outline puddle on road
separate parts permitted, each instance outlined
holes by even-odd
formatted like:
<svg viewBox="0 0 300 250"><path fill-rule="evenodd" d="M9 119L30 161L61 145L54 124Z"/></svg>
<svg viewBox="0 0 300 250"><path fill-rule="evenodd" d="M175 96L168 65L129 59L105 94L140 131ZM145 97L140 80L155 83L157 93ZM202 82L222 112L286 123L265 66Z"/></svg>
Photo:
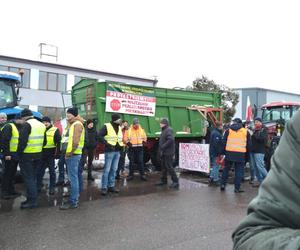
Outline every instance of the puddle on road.
<svg viewBox="0 0 300 250"><path fill-rule="evenodd" d="M124 178L122 178L116 182L116 187L121 190L119 194L109 194L108 197L101 196L101 172L93 172L95 178L95 182L86 182L86 175L84 175L84 190L80 196L80 202L85 202L102 199L106 199L111 196L116 197L137 196L151 194L151 193L166 192L172 191L167 186L159 187L155 186L155 183L159 182L161 173L157 172L148 173L146 182L141 180L140 179L139 175L135 175L135 177L132 181L128 181ZM68 196L67 195L70 187L66 186L67 187L57 187L55 195L49 196L48 193L48 189L44 188L40 194L38 200L39 207L57 207L68 200ZM180 190L195 190L200 188L207 187L207 178L192 177L187 174L181 174L180 179ZM3 213L15 210L20 210L20 203L25 200L25 196L21 196L13 200L0 200L0 214ZM25 193L24 184L17 184L16 188L18 192ZM48 183L48 179L44 179L44 184Z"/></svg>

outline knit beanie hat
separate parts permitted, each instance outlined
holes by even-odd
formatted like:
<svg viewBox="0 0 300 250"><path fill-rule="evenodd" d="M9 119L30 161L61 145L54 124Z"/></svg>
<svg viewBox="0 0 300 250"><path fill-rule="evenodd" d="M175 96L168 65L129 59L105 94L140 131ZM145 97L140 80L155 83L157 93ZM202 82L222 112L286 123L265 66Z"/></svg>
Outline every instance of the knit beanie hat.
<svg viewBox="0 0 300 250"><path fill-rule="evenodd" d="M133 125L135 125L139 124L139 119L138 118L134 118L133 121Z"/></svg>
<svg viewBox="0 0 300 250"><path fill-rule="evenodd" d="M45 116L42 118L42 122L46 122L51 123L51 119L47 116Z"/></svg>
<svg viewBox="0 0 300 250"><path fill-rule="evenodd" d="M260 117L256 117L254 120L254 121L258 121L262 123L262 119Z"/></svg>
<svg viewBox="0 0 300 250"><path fill-rule="evenodd" d="M93 123L93 120L92 119L88 119L86 122L86 125L90 125L88 124Z"/></svg>
<svg viewBox="0 0 300 250"><path fill-rule="evenodd" d="M77 115L78 117L78 109L75 107L71 107L73 108L69 108L67 111L67 113L69 113L76 117Z"/></svg>
<svg viewBox="0 0 300 250"><path fill-rule="evenodd" d="M22 110L20 114L21 118L26 117L33 116L33 114L31 110L27 108L26 108Z"/></svg>
<svg viewBox="0 0 300 250"><path fill-rule="evenodd" d="M169 123L168 119L164 118L162 120L161 118L160 124L163 124L168 126L169 124Z"/></svg>
<svg viewBox="0 0 300 250"><path fill-rule="evenodd" d="M113 113L111 117L112 121L112 122L116 121L120 119L120 115L115 113L114 114Z"/></svg>

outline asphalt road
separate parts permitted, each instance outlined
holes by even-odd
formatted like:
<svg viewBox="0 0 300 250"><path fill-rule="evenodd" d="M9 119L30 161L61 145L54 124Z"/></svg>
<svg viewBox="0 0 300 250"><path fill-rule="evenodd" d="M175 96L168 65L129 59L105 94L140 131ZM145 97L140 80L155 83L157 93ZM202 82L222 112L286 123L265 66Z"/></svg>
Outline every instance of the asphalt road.
<svg viewBox="0 0 300 250"><path fill-rule="evenodd" d="M227 191L221 192L217 187L210 187L205 183L205 179L197 175L185 174L180 177L180 190L174 191L166 187L162 188L153 185L159 178L159 174L151 173L148 182L141 182L138 177L131 182L119 181L118 185L121 190L120 194L107 197L101 197L98 187L99 180L94 183L86 184L85 191L81 197L80 207L76 210L60 211L58 207L64 198L62 197L63 189L57 189L58 193L54 197L49 197L46 192L42 193L39 202L40 208L24 211L19 209L20 202L24 200L24 195L12 201L1 201L0 214L0 249L123 249L137 250L146 249L210 249L214 250L227 249L232 249L231 233L236 227L241 219L245 216L248 203L257 194L257 189L251 187L248 183L244 183L245 193L237 194L233 193L233 185L228 185ZM23 190L22 185L18 185L18 191Z"/></svg>

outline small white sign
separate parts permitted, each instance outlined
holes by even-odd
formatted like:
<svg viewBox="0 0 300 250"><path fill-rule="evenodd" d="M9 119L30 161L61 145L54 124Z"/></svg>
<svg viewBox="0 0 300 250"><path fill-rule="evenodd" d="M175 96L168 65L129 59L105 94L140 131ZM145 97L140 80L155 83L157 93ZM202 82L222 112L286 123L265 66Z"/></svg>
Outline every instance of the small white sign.
<svg viewBox="0 0 300 250"><path fill-rule="evenodd" d="M210 171L209 147L209 144L184 143L180 143L179 146L179 168L194 171L209 173Z"/></svg>

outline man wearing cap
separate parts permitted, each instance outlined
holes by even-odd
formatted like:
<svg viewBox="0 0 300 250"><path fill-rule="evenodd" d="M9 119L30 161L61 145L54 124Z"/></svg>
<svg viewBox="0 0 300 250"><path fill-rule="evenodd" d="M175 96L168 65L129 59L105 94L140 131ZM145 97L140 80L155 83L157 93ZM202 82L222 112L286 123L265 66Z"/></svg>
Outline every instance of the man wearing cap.
<svg viewBox="0 0 300 250"><path fill-rule="evenodd" d="M240 188L241 184L242 176L246 160L250 151L251 143L251 138L249 133L246 128L243 127L241 118L235 118L232 125L230 127L225 133L223 139L225 147L224 152L225 150L225 166L222 173L221 188L220 186L221 191L225 191L229 170L233 164L235 168L234 193L240 193L245 191Z"/></svg>
<svg viewBox="0 0 300 250"><path fill-rule="evenodd" d="M37 175L37 184L38 192L40 192L42 188L43 183L43 179L45 172L46 168L50 169L49 170L50 179L49 188L49 195L54 195L55 191L56 174L55 171L55 155L59 153L61 137L58 128L54 127L51 123L51 119L45 115L42 119L43 124L47 127L46 128L47 144L43 147L43 151L41 164L38 166Z"/></svg>
<svg viewBox="0 0 300 250"><path fill-rule="evenodd" d="M255 186L259 186L266 176L267 175L267 171L265 167L264 159L265 153L265 147L267 140L267 136L268 136L266 127L264 125L263 127L262 119L258 117L257 116L254 120L254 131L251 137L252 144L251 157L252 159L251 164L253 165L258 182L259 182L258 185L252 184Z"/></svg>
<svg viewBox="0 0 300 250"><path fill-rule="evenodd" d="M27 189L26 201L21 203L21 209L33 208L37 206L37 166L39 166L41 162L43 146L47 144L46 133L45 134L46 129L45 125L33 117L32 111L28 109L24 109L21 113L21 117L24 122L20 131L19 135L18 154L20 158L19 165L20 163L21 173L23 178Z"/></svg>
<svg viewBox="0 0 300 250"><path fill-rule="evenodd" d="M118 114L112 114L110 123L106 123L102 128L99 133L99 141L105 145L105 160L104 169L102 177L102 187L101 194L105 196L108 192L115 193L120 193L115 187L115 178L119 160L120 156L120 151L123 146L123 137L122 130L120 126L122 120Z"/></svg>
<svg viewBox="0 0 300 250"><path fill-rule="evenodd" d="M79 170L79 164L84 144L85 132L83 124L83 120L78 114L78 110L75 106L67 110L66 118L68 123L68 125L62 137L61 146L61 151L65 156L69 179L71 187L70 197L68 202L63 204L60 208L61 210L74 209L78 207L79 198L80 186L82 186L82 176Z"/></svg>
<svg viewBox="0 0 300 250"><path fill-rule="evenodd" d="M179 189L179 180L173 167L173 160L175 153L175 140L173 135L173 131L169 126L169 121L165 118L160 121L161 133L159 140L159 152L161 159L162 172L161 181L155 185L160 186L167 185L167 171L171 175L172 183L169 188Z"/></svg>
<svg viewBox="0 0 300 250"><path fill-rule="evenodd" d="M145 176L144 169L144 157L143 144L146 143L147 139L146 133L145 133L144 129L140 126L138 118L134 118L133 123L130 127L125 133L124 136L124 140L127 145L128 145L129 149L130 160L129 169L129 176L126 180L132 180L134 176L134 164L137 163L139 169L140 175L141 180L145 181L147 180Z"/></svg>
<svg viewBox="0 0 300 250"><path fill-rule="evenodd" d="M2 181L2 190L1 199L9 199L17 197L22 194L15 191L14 184L14 180L17 170L19 159L17 152L18 147L19 135L19 131L21 127L22 121L19 116L14 119L16 120L6 124L2 127L2 142L1 140L3 158L4 162L4 171Z"/></svg>

